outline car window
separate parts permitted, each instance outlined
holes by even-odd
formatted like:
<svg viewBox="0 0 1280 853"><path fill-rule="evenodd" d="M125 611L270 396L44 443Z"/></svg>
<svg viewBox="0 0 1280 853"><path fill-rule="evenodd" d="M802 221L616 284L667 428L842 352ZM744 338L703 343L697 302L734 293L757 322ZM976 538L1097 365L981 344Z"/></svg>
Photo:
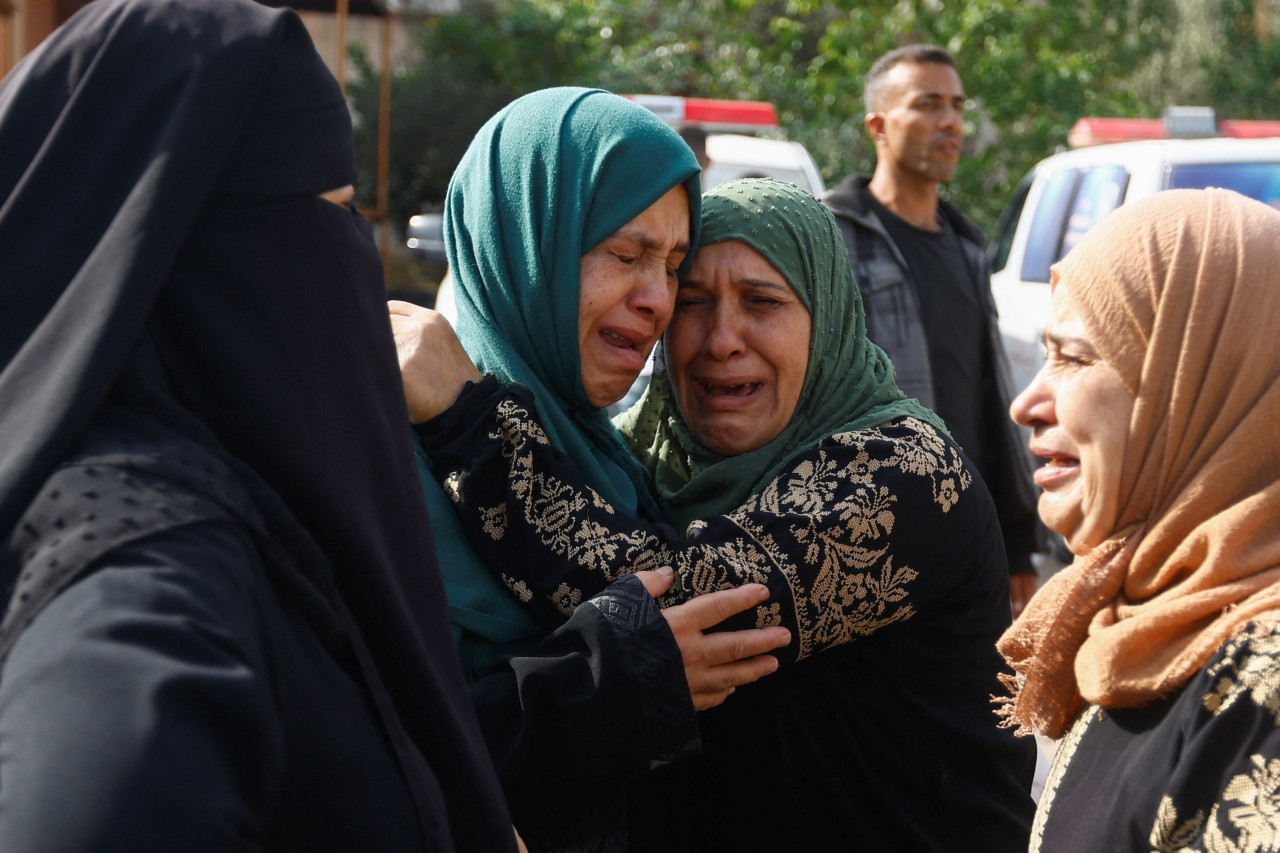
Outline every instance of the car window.
<svg viewBox="0 0 1280 853"><path fill-rule="evenodd" d="M1079 169L1062 169L1048 176L1032 219L1021 274L1022 281L1049 282L1049 268L1058 258L1068 209L1083 172Z"/></svg>
<svg viewBox="0 0 1280 853"><path fill-rule="evenodd" d="M1017 224L1034 178L1034 172L1029 174L1020 182L1002 213L996 227L995 237L991 243L989 251L991 256L993 272L998 272L1006 266Z"/></svg>
<svg viewBox="0 0 1280 853"><path fill-rule="evenodd" d="M1169 189L1216 187L1231 189L1275 207L1280 207L1280 162L1233 162L1229 163L1181 164L1167 167L1165 187Z"/></svg>
<svg viewBox="0 0 1280 853"><path fill-rule="evenodd" d="M1087 170L1079 185L1056 260L1060 260L1098 220L1121 204L1129 179L1129 173L1125 167L1119 165L1094 166Z"/></svg>

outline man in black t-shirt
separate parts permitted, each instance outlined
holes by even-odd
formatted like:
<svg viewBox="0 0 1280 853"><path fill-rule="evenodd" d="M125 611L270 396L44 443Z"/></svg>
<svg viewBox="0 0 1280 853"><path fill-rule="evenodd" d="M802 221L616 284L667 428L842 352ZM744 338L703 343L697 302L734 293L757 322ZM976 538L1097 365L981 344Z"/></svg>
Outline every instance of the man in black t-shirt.
<svg viewBox="0 0 1280 853"><path fill-rule="evenodd" d="M994 306L989 289L990 268L982 232L939 195L939 187L955 173L964 136L963 114L966 98L953 56L941 47L916 44L892 51L876 61L865 80L866 127L877 149L875 174L850 176L824 199L842 229L866 310L868 335L892 357L900 388L937 411L980 472L995 501L1010 565L1013 613L1016 617L1037 586L1030 558L1041 540L1027 452L1008 415L1009 395Z"/></svg>

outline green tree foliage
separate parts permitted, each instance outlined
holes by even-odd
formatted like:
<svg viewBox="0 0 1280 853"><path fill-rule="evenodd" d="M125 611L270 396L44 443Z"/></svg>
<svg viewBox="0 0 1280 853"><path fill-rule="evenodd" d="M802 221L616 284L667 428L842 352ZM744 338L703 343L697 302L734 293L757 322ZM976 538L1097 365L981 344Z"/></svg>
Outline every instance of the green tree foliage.
<svg viewBox="0 0 1280 853"><path fill-rule="evenodd" d="M438 207L445 195L448 180L474 134L491 115L520 94L587 76L582 65L598 61L598 49L566 40L559 21L539 5L516 0L482 0L468 4L462 14L431 19L417 27L421 54L425 59L413 67L394 74L391 85L391 115L389 213L393 222L402 223L420 210ZM357 122L356 135L360 172L357 197L370 205L375 199L379 82L377 68L362 51L352 50L357 79L348 88Z"/></svg>
<svg viewBox="0 0 1280 853"><path fill-rule="evenodd" d="M1280 13L1279 4L1265 0L1221 0L1216 25L1217 42L1220 47L1203 55L1201 61L1205 79L1205 102L1214 106L1221 118L1237 118L1273 116L1280 112Z"/></svg>
<svg viewBox="0 0 1280 853"><path fill-rule="evenodd" d="M828 27L820 52L830 60L807 80L807 101L824 107L821 126L838 129L829 142L820 136L811 143L828 164L834 159L864 172L874 165L874 154L861 132L862 103L839 95L849 89L861 96L859 82L879 55L902 44L924 41L940 44L955 54L971 105L967 119L968 149L955 178L947 187L948 195L989 230L1018 179L1039 160L1064 144L1071 125L1082 115L1127 115L1140 106L1121 84L1150 53L1164 48L1169 6L1156 0L1079 0L1075 2L1028 2L1024 0L989 0L959 4L922 0L903 2L841 0L846 12ZM847 136L856 130L858 146ZM840 152L857 152L853 160Z"/></svg>
<svg viewBox="0 0 1280 853"><path fill-rule="evenodd" d="M1273 0L912 0L482 0L465 4L461 13L421 25L422 64L397 76L393 90L393 215L399 218L441 201L451 168L482 121L515 96L550 85L589 85L621 92L769 100L777 106L784 135L808 146L828 182L873 167L874 154L864 135L861 81L875 57L901 44L926 40L943 45L956 54L971 105L967 120L968 152L946 193L989 231L1016 182L1034 163L1065 143L1069 127L1083 115L1158 115L1177 81L1199 81L1207 101L1233 117L1258 117L1280 108L1280 49L1259 23L1254 4ZM352 89L359 116L371 116L376 83L370 75ZM371 173L372 121L360 130L366 174ZM1213 15L1187 16L1187 8L1220 5ZM1195 48L1173 63L1175 44Z"/></svg>

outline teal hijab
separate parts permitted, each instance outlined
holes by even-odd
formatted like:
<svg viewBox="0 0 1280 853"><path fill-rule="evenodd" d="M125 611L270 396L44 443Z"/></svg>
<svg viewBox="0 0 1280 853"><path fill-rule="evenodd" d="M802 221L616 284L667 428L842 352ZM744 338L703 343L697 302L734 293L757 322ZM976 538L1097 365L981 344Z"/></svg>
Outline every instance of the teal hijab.
<svg viewBox="0 0 1280 853"><path fill-rule="evenodd" d="M481 128L455 171L448 190L444 218L446 250L455 288L458 337L481 372L526 385L534 393L538 419L552 444L573 460L590 486L623 513L657 520L658 511L648 476L609 421L606 410L591 406L582 387L578 327L580 257L682 183L690 199L691 245L696 245L700 200L699 165L685 142L650 110L602 90L564 87L538 91L515 100ZM452 617L459 628L464 662L472 672L498 653L516 650L541 635L515 597L486 570L459 527L451 506L431 476L426 486Z"/></svg>
<svg viewBox="0 0 1280 853"><path fill-rule="evenodd" d="M659 373L636 407L619 417L617 424L653 476L665 517L682 531L694 519L729 513L780 474L793 457L835 433L871 427L902 416L913 416L945 430L939 417L916 400L906 398L894 382L893 367L887 355L866 337L865 314L842 237L831 213L807 192L787 182L765 178L738 180L715 187L703 196L700 246L738 239L758 251L785 278L812 316L812 328L806 375L797 407L789 423L775 439L759 449L735 456L723 456L708 449L695 437L682 417L666 372Z"/></svg>

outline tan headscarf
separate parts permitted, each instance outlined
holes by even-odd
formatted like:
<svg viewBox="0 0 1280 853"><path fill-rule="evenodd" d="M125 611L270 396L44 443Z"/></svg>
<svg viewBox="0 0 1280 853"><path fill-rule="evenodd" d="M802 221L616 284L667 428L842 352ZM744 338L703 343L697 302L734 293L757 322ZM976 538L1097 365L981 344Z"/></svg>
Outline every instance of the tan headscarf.
<svg viewBox="0 0 1280 853"><path fill-rule="evenodd" d="M1108 215L1053 269L1052 280L1068 283L1093 344L1136 397L1121 469L1118 517L1111 537L1049 580L997 645L1016 672L1013 699L1001 710L1008 724L1059 737L1084 701L1104 707L1136 707L1183 686L1229 636L1258 615L1280 610L1280 211L1227 190L1178 190L1159 193Z"/></svg>

